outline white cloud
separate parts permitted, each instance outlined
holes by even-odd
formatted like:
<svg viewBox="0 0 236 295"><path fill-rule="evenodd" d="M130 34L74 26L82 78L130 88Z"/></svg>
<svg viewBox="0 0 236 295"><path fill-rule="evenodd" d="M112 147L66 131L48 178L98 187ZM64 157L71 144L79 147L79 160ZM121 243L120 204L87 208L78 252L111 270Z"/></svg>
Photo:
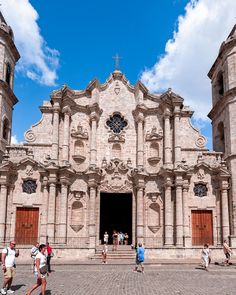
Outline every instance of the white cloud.
<svg viewBox="0 0 236 295"><path fill-rule="evenodd" d="M16 135L12 135L11 138L11 144L22 144L22 142L19 142Z"/></svg>
<svg viewBox="0 0 236 295"><path fill-rule="evenodd" d="M198 0L192 0L186 5L184 16L179 16L177 24L177 30L173 32L173 38L166 43L165 54L159 58L155 65L151 69L147 69L141 74L141 79L146 86L153 92L159 92L171 87L173 91L181 95L185 100L185 104L190 106L195 112L195 118L207 121L207 114L211 108L211 84L207 74L217 55L220 45L227 37L235 23L236 11L236 0Z"/></svg>
<svg viewBox="0 0 236 295"><path fill-rule="evenodd" d="M21 55L21 58L17 67L18 70L22 72L31 79L45 85L51 86L55 85L57 77L57 71L59 63L59 53L57 50L49 48L46 43L40 32L40 29L37 23L39 17L37 12L28 0L1 0L1 9L6 20L12 28L14 32L15 40L16 45Z"/></svg>

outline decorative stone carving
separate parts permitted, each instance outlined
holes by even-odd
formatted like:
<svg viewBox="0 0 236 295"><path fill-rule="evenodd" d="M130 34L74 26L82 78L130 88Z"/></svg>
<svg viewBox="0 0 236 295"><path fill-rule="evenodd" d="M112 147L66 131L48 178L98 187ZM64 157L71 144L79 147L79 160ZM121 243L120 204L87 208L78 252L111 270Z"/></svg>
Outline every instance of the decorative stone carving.
<svg viewBox="0 0 236 295"><path fill-rule="evenodd" d="M118 113L114 113L106 122L107 127L109 127L115 134L119 134L128 124L127 120L125 120L123 116L122 116Z"/></svg>
<svg viewBox="0 0 236 295"><path fill-rule="evenodd" d="M116 82L114 90L114 91L117 96L120 92L120 87L118 82Z"/></svg>
<svg viewBox="0 0 236 295"><path fill-rule="evenodd" d="M201 183L197 183L196 185L195 183L194 190L193 188L195 196L202 197L207 196L207 192L208 190L206 184Z"/></svg>
<svg viewBox="0 0 236 295"><path fill-rule="evenodd" d="M157 133L157 129L154 125L151 131L147 131L146 136L146 141L161 140L163 137L163 131L161 130L160 129Z"/></svg>
<svg viewBox="0 0 236 295"><path fill-rule="evenodd" d="M199 169L199 171L197 173L197 177L199 180L203 180L205 177L205 173L203 169Z"/></svg>
<svg viewBox="0 0 236 295"><path fill-rule="evenodd" d="M76 233L80 231L84 226L85 225L70 225L70 226Z"/></svg>
<svg viewBox="0 0 236 295"><path fill-rule="evenodd" d="M80 125L78 125L77 128L73 127L72 126L71 132L71 136L76 138L85 139L87 140L88 138L88 133L86 129L84 130L82 126Z"/></svg>
<svg viewBox="0 0 236 295"><path fill-rule="evenodd" d="M199 136L195 143L197 147L201 148L205 148L204 147L206 144L206 138L205 137L201 135L202 136Z"/></svg>
<svg viewBox="0 0 236 295"><path fill-rule="evenodd" d="M77 198L76 201L73 202L71 210L71 225L70 225L72 229L76 232L80 231L84 226L84 208L82 202L77 199L80 199L81 195L82 192L75 192L75 198Z"/></svg>
<svg viewBox="0 0 236 295"><path fill-rule="evenodd" d="M110 134L108 140L108 142L113 143L113 142L117 142L124 143L125 141L125 139L124 134Z"/></svg>
<svg viewBox="0 0 236 295"><path fill-rule="evenodd" d="M32 130L31 129L27 131L26 131L24 135L26 141L29 142L34 142L36 140L36 136Z"/></svg>
<svg viewBox="0 0 236 295"><path fill-rule="evenodd" d="M29 165L26 167L25 173L28 177L29 176L33 175L33 167Z"/></svg>
<svg viewBox="0 0 236 295"><path fill-rule="evenodd" d="M35 180L29 179L28 180L24 180L22 186L23 192L27 193L28 194L36 193L37 185Z"/></svg>

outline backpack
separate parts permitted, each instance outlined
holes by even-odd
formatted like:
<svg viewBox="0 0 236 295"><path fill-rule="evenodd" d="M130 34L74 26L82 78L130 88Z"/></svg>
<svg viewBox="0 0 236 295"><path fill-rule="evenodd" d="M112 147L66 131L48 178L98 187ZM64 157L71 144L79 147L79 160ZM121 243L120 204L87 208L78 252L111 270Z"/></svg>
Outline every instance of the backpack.
<svg viewBox="0 0 236 295"><path fill-rule="evenodd" d="M137 257L139 262L143 262L144 260L144 248L138 248L138 251L137 256L139 257Z"/></svg>

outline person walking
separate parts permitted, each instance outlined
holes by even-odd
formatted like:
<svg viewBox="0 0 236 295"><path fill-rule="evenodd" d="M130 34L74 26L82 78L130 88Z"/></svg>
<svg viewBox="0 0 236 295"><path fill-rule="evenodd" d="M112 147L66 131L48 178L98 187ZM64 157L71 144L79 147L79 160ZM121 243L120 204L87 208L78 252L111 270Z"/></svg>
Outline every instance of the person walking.
<svg viewBox="0 0 236 295"><path fill-rule="evenodd" d="M119 235L119 244L122 245L123 245L124 241L124 236L123 232L120 232Z"/></svg>
<svg viewBox="0 0 236 295"><path fill-rule="evenodd" d="M107 259L108 247L106 243L103 244L102 256L103 260L102 258L102 263L107 264Z"/></svg>
<svg viewBox="0 0 236 295"><path fill-rule="evenodd" d="M113 239L113 246L112 251L116 251L117 250L118 240L118 234L116 230L114 230L113 233L112 237Z"/></svg>
<svg viewBox="0 0 236 295"><path fill-rule="evenodd" d="M223 245L223 251L225 255L226 259L225 260L225 265L229 265L230 257L231 257L232 251L227 242L227 240L224 240Z"/></svg>
<svg viewBox="0 0 236 295"><path fill-rule="evenodd" d="M127 245L128 245L128 241L129 237L127 233L125 233L124 238L124 244Z"/></svg>
<svg viewBox="0 0 236 295"><path fill-rule="evenodd" d="M45 291L47 282L46 283L46 278L48 274L47 267L47 259L46 255L47 247L45 244L41 244L39 247L39 251L35 259L35 276L37 277L37 281L35 285L28 291L27 291L26 295L31 295L34 290L41 286L41 294L44 295L45 295Z"/></svg>
<svg viewBox="0 0 236 295"><path fill-rule="evenodd" d="M204 246L201 252L202 256L203 265L205 270L208 271L208 269L210 258L210 252L208 244L204 244Z"/></svg>
<svg viewBox="0 0 236 295"><path fill-rule="evenodd" d="M105 231L103 239L105 244L109 245L108 244L109 236L107 232L108 231Z"/></svg>
<svg viewBox="0 0 236 295"><path fill-rule="evenodd" d="M38 255L39 249L39 243L37 242L32 248L30 253L31 257L33 260L33 271L34 273L35 264L35 260L37 253Z"/></svg>
<svg viewBox="0 0 236 295"><path fill-rule="evenodd" d="M2 268L4 275L4 279L3 286L1 290L1 294L5 295L6 294L11 294L15 292L11 289L12 282L15 275L15 257L18 257L19 255L19 250L17 250L15 249L16 243L15 241L11 241L9 245L9 247L3 249L2 252Z"/></svg>
<svg viewBox="0 0 236 295"><path fill-rule="evenodd" d="M51 273L51 266L50 262L51 264L51 259L53 256L52 248L50 246L48 242L46 243L47 251L47 262L48 272Z"/></svg>
<svg viewBox="0 0 236 295"><path fill-rule="evenodd" d="M140 265L141 269L141 272L144 273L144 264L143 266L145 255L144 256L145 251L144 246L143 248L142 243L139 243L137 248L136 251L136 266L134 270L134 271L138 271Z"/></svg>

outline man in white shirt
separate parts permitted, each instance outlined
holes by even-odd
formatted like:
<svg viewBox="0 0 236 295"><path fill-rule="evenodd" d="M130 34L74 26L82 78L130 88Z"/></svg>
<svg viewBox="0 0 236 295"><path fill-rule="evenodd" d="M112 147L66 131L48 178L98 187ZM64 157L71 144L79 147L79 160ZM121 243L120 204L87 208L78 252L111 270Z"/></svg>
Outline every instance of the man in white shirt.
<svg viewBox="0 0 236 295"><path fill-rule="evenodd" d="M32 260L33 258L33 271L34 273L35 262L36 256L39 252L39 243L37 242L32 248L30 253L31 255Z"/></svg>
<svg viewBox="0 0 236 295"><path fill-rule="evenodd" d="M19 250L17 250L15 249L16 243L15 241L11 241L9 247L3 249L2 252L2 267L4 274L4 280L3 287L1 290L1 294L5 295L6 294L11 294L15 292L11 289L11 287L12 281L15 274L15 257L18 257L19 255Z"/></svg>

